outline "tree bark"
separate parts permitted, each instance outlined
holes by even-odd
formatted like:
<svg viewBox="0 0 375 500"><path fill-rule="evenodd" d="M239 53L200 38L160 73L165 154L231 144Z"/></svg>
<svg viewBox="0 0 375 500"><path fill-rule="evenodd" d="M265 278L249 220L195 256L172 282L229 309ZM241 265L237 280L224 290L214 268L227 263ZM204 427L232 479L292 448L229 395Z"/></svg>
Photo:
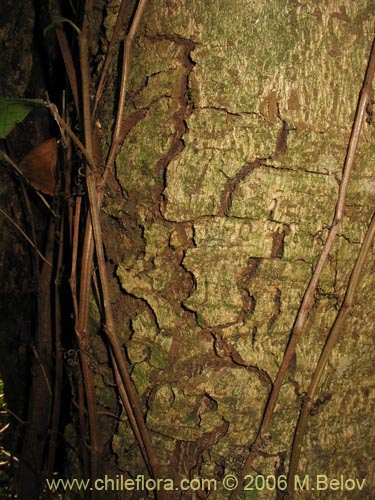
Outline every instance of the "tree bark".
<svg viewBox="0 0 375 500"><path fill-rule="evenodd" d="M185 491L176 488L169 492L169 499L229 499L230 492L223 479L229 475L239 477L257 433L302 300L333 220L353 118L372 42L375 7L371 1L332 0L328 2L239 0L149 0L133 50L122 137L124 142L108 180L101 213L111 297L115 318L163 477L173 479L177 488L182 479L216 480L216 489L201 481ZM325 499L370 498L375 486L372 443L374 400L373 332L374 264L370 257L356 296L356 301L328 363L303 444L298 473L304 485L316 486L317 478L365 481L361 487L335 489L331 482L324 491ZM242 498L281 499L289 464L291 446L298 416L321 350L342 303L350 274L375 207L373 158L375 150L373 101L369 103L345 205L343 224L329 254L303 334L281 390L269 430L248 477ZM94 299L91 305L91 328L100 440L104 454L100 471L112 477L149 476L124 410L117 426L113 423L118 406L116 390L108 381L111 373L105 342L98 334L101 319ZM104 143L110 137L117 94L119 68L114 64L97 112ZM103 47L113 31L120 2L96 3L95 26L104 25ZM109 498L153 498L154 491L105 492ZM73 449L79 430L70 425L65 428L65 440ZM275 478L280 490L254 482L257 476ZM83 474L73 452L67 468L77 477ZM100 43L91 44L100 64ZM317 495L300 490L294 498ZM125 9L130 20L132 3Z"/></svg>
<svg viewBox="0 0 375 500"><path fill-rule="evenodd" d="M256 433L300 304L333 217L352 122L372 42L373 6L340 3L231 1L214 2L150 2L145 13L144 31L134 49L125 129L126 139L116 163L116 176L122 195L106 199L107 252L125 296L113 290L130 360L134 366L132 375L147 410L147 421L166 477L217 478L219 489L210 498L229 498L220 481L226 473L238 474ZM364 489L354 491L355 498L363 498L375 483L371 464L372 446L367 438L371 430L371 330L372 264L369 260L356 304L332 356L304 445L299 474L326 474L330 477L366 478ZM272 420L269 444L253 465L255 472L280 476L287 471L292 438L302 400L327 335L344 296L347 281L374 208L371 190L375 178L371 158L375 146L370 105L349 188L344 221L319 283L311 313ZM113 444L120 468L135 474L141 469L137 459L123 453L131 447L122 423ZM327 497L346 498L347 492L327 491ZM191 492L172 494L172 498L191 498ZM275 493L259 492L259 498L274 498Z"/></svg>

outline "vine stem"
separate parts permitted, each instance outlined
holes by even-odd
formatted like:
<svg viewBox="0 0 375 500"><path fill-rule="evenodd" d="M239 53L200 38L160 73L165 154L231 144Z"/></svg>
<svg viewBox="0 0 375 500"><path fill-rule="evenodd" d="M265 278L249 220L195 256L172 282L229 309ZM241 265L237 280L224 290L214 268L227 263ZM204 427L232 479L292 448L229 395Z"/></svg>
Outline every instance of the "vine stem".
<svg viewBox="0 0 375 500"><path fill-rule="evenodd" d="M107 159L104 175L104 181L107 174L108 170L112 168L120 146L121 129L122 127L128 78L133 41L143 14L147 1L148 0L139 0L139 1L130 29L125 41L123 54L122 69L121 83L119 97L119 102L116 117L111 145Z"/></svg>
<svg viewBox="0 0 375 500"><path fill-rule="evenodd" d="M303 439L307 426L308 417L314 405L314 401L319 384L331 353L343 328L344 321L354 306L354 300L366 258L374 240L375 234L375 212L367 231L349 281L344 300L321 353L320 357L310 383L308 391L303 403L295 433L291 455L288 477L288 498L292 500L293 494L294 478L298 468L298 465Z"/></svg>
<svg viewBox="0 0 375 500"><path fill-rule="evenodd" d="M348 184L354 161L355 154L370 92L375 70L375 38L374 38L364 81L360 95L346 156L333 221L324 244L316 266L306 290L294 323L289 342L269 396L258 432L242 469L238 486L230 495L230 500L236 499L244 479L250 468L255 457L262 446L265 435L268 430L281 388L302 333L312 306L315 292L324 266L336 236L342 224Z"/></svg>
<svg viewBox="0 0 375 500"><path fill-rule="evenodd" d="M95 242L95 247L101 286L102 304L105 317L105 332L110 343L111 349L116 365L115 371L118 370L119 375L118 379L120 396L127 396L121 398L125 407L130 415L130 419L136 426L134 430L136 437L141 437L140 448L146 450L148 460L146 464L150 466L152 474L155 478L160 477L159 464L154 454L151 442L130 376L126 364L122 350L116 331L110 300L110 295L105 260L99 214L97 194L94 174L88 170L87 175L87 186L90 204L91 223ZM167 498L164 491L158 492L161 499Z"/></svg>
<svg viewBox="0 0 375 500"><path fill-rule="evenodd" d="M65 67L69 83L71 88L73 99L78 118L80 114L78 86L77 76L74 64L73 59L65 31L62 24L60 25L57 24L55 27L55 31L57 39L59 44ZM59 18L56 16L51 16L53 22L56 22Z"/></svg>
<svg viewBox="0 0 375 500"><path fill-rule="evenodd" d="M98 475L100 447L98 432L95 390L93 377L89 367L89 356L88 321L88 307L90 291L92 262L93 252L90 247L91 232L89 221L87 218L85 237L82 254L82 260L80 284L80 291L79 314L76 329L76 333L81 355L81 364L85 391L88 416L89 421L90 443L91 447L90 454L91 478L96 479ZM89 25L89 17L92 11L93 0L86 0L84 6L84 10L81 33L79 39L79 44L83 121L83 128L85 147L90 158L92 158L92 136L90 122L90 105L89 96L90 82L89 59L88 37ZM96 492L92 491L92 498L96 498Z"/></svg>
<svg viewBox="0 0 375 500"><path fill-rule="evenodd" d="M47 264L51 267L52 267L52 263L43 255L31 238L28 237L28 236L23 230L4 210L0 208L0 214L1 212L5 218L15 227L26 240L34 249L38 256Z"/></svg>
<svg viewBox="0 0 375 500"><path fill-rule="evenodd" d="M75 217L73 235L73 247L71 285L75 312L78 316L76 331L81 353L81 363L85 389L91 441L91 474L94 478L98 471L99 441L98 437L95 396L92 378L85 355L89 345L87 328L93 257L95 248L100 281L100 291L104 320L104 330L109 341L116 379L121 400L126 410L145 462L151 474L156 478L160 477L159 464L153 452L151 441L149 436L117 334L110 301L110 296L99 212L103 195L103 188L108 171L112 168L120 146L120 141L132 44L146 4L147 0L140 0L138 5L125 43L119 101L112 140L103 176L99 176L98 168L93 153L93 136L91 124L93 117L90 113L90 102L89 93L90 83L88 61L88 20L92 7L92 0L86 0L81 33L79 40L82 94L84 145L59 114L56 107L50 103L47 103L56 121L83 154L89 167L86 171L86 180L89 203L89 214L87 218L81 260L81 272L79 292L79 304L74 298L76 294L75 271L77 259L77 241L79 212L78 207ZM166 491L158 491L158 498L167 499Z"/></svg>
<svg viewBox="0 0 375 500"><path fill-rule="evenodd" d="M146 463L155 479L160 477L159 464L153 452L151 441L144 420L117 334L111 305L109 288L99 212L102 196L102 192L97 184L97 169L94 163L86 172L86 181L89 200L89 212L91 220L87 219L84 247L83 264L87 272L91 267L94 245L97 260L100 282L102 307L104 314L104 330L108 338L113 358L115 362L114 369L119 388L120 397L127 411L142 453L145 453ZM120 145L120 134L123 116L127 81L129 69L131 46L147 0L140 0L125 45L122 77L119 102L112 141L104 174L101 180L101 187L104 183L106 172L112 167ZM89 94L89 79L87 34L85 16L80 39L80 54L82 78L82 88L83 122L85 138L85 145L89 158L93 158L92 136ZM89 292L89 282L87 278L84 296L80 301L80 314L82 300L85 300L85 314L87 314L87 308ZM162 499L168 498L165 491L159 491L158 496ZM87 9L93 0L88 0Z"/></svg>
<svg viewBox="0 0 375 500"><path fill-rule="evenodd" d="M7 155L4 151L0 150L0 159L1 159L6 163L11 166L25 184L32 188L35 193L40 199L42 202L47 208L52 215L56 217L56 215L47 201L40 191L36 190L31 183L23 174L16 163Z"/></svg>
<svg viewBox="0 0 375 500"><path fill-rule="evenodd" d="M60 288L63 269L64 233L64 218L62 218L59 230L60 238L59 238L56 270L54 282L54 333L55 361L54 386L52 394L53 403L52 403L50 435L48 449L47 470L49 475L52 475L54 468L56 451L58 444L58 434L60 418L60 414L62 401L61 397L63 374L62 345L62 313L60 295Z"/></svg>
<svg viewBox="0 0 375 500"><path fill-rule="evenodd" d="M95 97L92 116L94 117L96 113L97 107L102 95L104 89L104 85L107 77L109 68L113 58L115 52L114 47L117 41L118 35L120 29L121 23L127 3L125 0L122 0L117 17L112 37L111 38L106 56L103 68L100 77L96 92Z"/></svg>

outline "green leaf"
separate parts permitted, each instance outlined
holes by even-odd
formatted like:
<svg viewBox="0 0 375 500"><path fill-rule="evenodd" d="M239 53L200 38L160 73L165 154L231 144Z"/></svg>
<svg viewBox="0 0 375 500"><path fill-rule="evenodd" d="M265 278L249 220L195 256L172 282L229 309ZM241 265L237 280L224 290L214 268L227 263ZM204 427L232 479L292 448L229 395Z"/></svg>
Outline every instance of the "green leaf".
<svg viewBox="0 0 375 500"><path fill-rule="evenodd" d="M66 22L72 26L77 32L79 34L80 34L80 30L78 26L70 20L67 18L58 16L56 17L55 17L52 23L51 23L44 29L43 34L46 35L46 33L57 26L61 26L63 24L62 23Z"/></svg>
<svg viewBox="0 0 375 500"><path fill-rule="evenodd" d="M32 110L36 106L45 104L43 100L39 99L10 98L9 98L0 98L0 139L5 138L18 122L21 122Z"/></svg>

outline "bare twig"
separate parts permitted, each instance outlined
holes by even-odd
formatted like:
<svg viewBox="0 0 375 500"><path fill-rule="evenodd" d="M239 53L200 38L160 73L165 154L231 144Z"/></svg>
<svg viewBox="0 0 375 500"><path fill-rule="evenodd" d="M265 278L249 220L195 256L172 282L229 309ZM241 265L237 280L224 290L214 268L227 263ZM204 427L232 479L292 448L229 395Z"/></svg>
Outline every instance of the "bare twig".
<svg viewBox="0 0 375 500"><path fill-rule="evenodd" d="M8 408L6 408L5 411L5 413L7 413L15 418L20 424L25 425L27 424L27 421L23 420L11 410Z"/></svg>
<svg viewBox="0 0 375 500"><path fill-rule="evenodd" d="M79 103L79 98L77 78L76 72L68 41L62 24L56 24L55 29L56 34L62 55L66 71L71 89L74 103L78 118L80 114ZM52 16L52 21L54 22L58 19L56 16Z"/></svg>
<svg viewBox="0 0 375 500"><path fill-rule="evenodd" d="M91 223L95 244L95 248L99 271L103 308L105 319L105 331L108 338L115 363L114 368L119 383L119 393L125 408L129 411L128 415L142 453L146 454L147 458L146 463L149 467L154 477L159 477L159 464L153 452L151 442L130 376L122 350L115 329L115 324L111 307L107 273L106 268L99 214L99 209L101 204L102 192L97 193L96 178L93 170L87 171L86 177L90 206ZM112 167L120 145L120 134L124 109L127 82L132 43L147 0L140 0L127 38L125 43L119 105L117 111L113 137L102 181L104 183L107 172ZM85 130L90 124L87 114L89 107L88 94L82 96L84 101L83 105ZM159 497L163 499L167 497L165 491L159 491ZM87 150L91 153L90 148L86 142ZM86 69L82 68L82 72Z"/></svg>
<svg viewBox="0 0 375 500"><path fill-rule="evenodd" d="M364 82L362 88L353 125L346 157L333 221L318 261L305 293L292 330L289 342L269 397L258 433L243 467L241 474L241 480L237 488L231 493L230 500L236 499L244 477L246 476L254 459L262 445L263 439L268 430L281 387L284 380L302 333L313 302L314 295L324 266L335 238L341 226L344 211L347 189L357 147L360 132L370 92L375 69L375 39L374 39Z"/></svg>
<svg viewBox="0 0 375 500"><path fill-rule="evenodd" d="M27 219L30 226L31 237L33 242L35 246L34 259L34 271L36 276L38 277L38 252L36 248L37 247L37 243L36 228L35 221L31 207L29 198L26 187L22 182L21 187L26 208L27 215Z"/></svg>
<svg viewBox="0 0 375 500"><path fill-rule="evenodd" d="M2 209L0 207L0 211L6 218L20 233L26 240L34 249L40 258L47 264L52 267L52 263L47 260L37 247L36 245L28 236L18 224Z"/></svg>
<svg viewBox="0 0 375 500"><path fill-rule="evenodd" d="M149 462L149 458L147 450L144 445L142 436L140 432L139 427L135 419L128 396L121 377L115 360L112 354L112 360L114 368L115 378L118 387L120 398L130 422L143 458L146 465L150 473L153 474L152 468Z"/></svg>
<svg viewBox="0 0 375 500"><path fill-rule="evenodd" d="M122 126L128 78L132 47L135 35L142 17L143 12L147 2L147 0L139 0L139 2L135 13L131 27L125 41L123 56L121 82L118 107L116 117L112 141L109 153L107 158L104 176L106 176L109 169L113 167L116 155L117 155L120 146L121 126Z"/></svg>
<svg viewBox="0 0 375 500"><path fill-rule="evenodd" d="M100 100L102 95L109 68L115 53L114 48L118 38L118 34L123 20L123 16L125 8L127 4L126 0L122 0L120 8L117 17L113 33L110 42L106 56L104 64L100 77L95 97L92 116L94 117Z"/></svg>
<svg viewBox="0 0 375 500"><path fill-rule="evenodd" d="M81 210L82 201L81 197L77 197L76 202L74 216L73 220L72 239L72 253L71 262L70 285L72 297L73 305L73 311L75 320L76 322L79 314L78 312L77 279L77 265L78 251L79 233L79 229Z"/></svg>
<svg viewBox="0 0 375 500"><path fill-rule="evenodd" d="M55 104L49 102L47 105L51 112L54 118L57 123L67 134L84 156L87 162L91 168L94 168L94 161L91 154L88 150L82 143L63 118L61 117Z"/></svg>
<svg viewBox="0 0 375 500"><path fill-rule="evenodd" d="M108 282L100 224L97 196L93 175L90 171L87 174L87 185L90 202L90 212L95 243L95 247L101 286L103 308L105 316L105 331L109 340L116 365L126 392L126 397L129 401L134 418L130 419L137 425L134 430L136 437L141 435L140 449L144 447L147 453L149 465L155 478L160 477L159 465L153 452L150 438L138 402L119 341L115 329L115 324L112 312ZM160 490L160 498L166 498L166 493ZM126 400L123 401L125 408L129 406ZM120 389L120 396L124 393Z"/></svg>
<svg viewBox="0 0 375 500"><path fill-rule="evenodd" d="M38 282L38 320L35 341L35 347L31 347L35 355L32 360L32 372L29 401L29 408L20 459L18 486L18 497L34 499L39 498L42 471L45 457L44 452L49 435L50 423L50 416L52 397L51 384L53 360L52 341L52 322L51 313L52 301L50 292L52 280L52 267L43 262ZM55 228L54 219L51 219L48 227L45 253L48 260L53 260Z"/></svg>
<svg viewBox="0 0 375 500"><path fill-rule="evenodd" d="M320 357L310 383L310 385L302 407L295 433L288 475L288 490L289 498L292 499L293 495L294 478L297 471L303 438L307 427L308 416L313 408L314 402L319 384L330 355L342 331L344 322L354 305L354 299L366 258L374 240L375 234L375 213L368 228L357 259L350 277L344 300L321 353Z"/></svg>
<svg viewBox="0 0 375 500"><path fill-rule="evenodd" d="M54 285L54 343L55 351L53 400L51 416L51 426L48 452L47 469L49 474L53 474L57 444L57 439L59 427L61 406L61 395L63 375L62 352L61 336L62 320L62 316L60 296L60 289L63 264L64 236L64 218L62 218L59 230L59 241L57 261L57 267Z"/></svg>
<svg viewBox="0 0 375 500"><path fill-rule="evenodd" d="M88 255L83 256L84 259L89 258L81 264L86 268L81 270L81 298L82 296L82 288L88 294L84 297L85 307L85 311L83 317L81 309L81 300L78 322L76 329L77 337L80 347L81 362L89 421L91 451L90 455L91 463L91 478L94 479L98 476L100 446L98 432L96 402L94 384L87 357L89 343L87 327L88 323L88 312L86 313L86 307L88 311L89 294L91 279L90 275L91 271L93 251L90 251ZM92 145L90 119L90 108L89 93L90 85L88 36L89 28L89 16L91 15L93 0L86 0L84 8L84 12L81 32L79 40L82 93L83 127L85 146L88 154L92 159ZM94 491L92 497L96 496ZM94 163L92 160L92 165L94 168ZM86 225L86 235L88 228ZM89 219L87 223L89 226ZM90 233L88 237L90 240Z"/></svg>
<svg viewBox="0 0 375 500"><path fill-rule="evenodd" d="M92 0L86 0L85 10L80 38L80 66L81 72L84 145L79 140L51 103L48 104L57 122L66 132L84 156L90 168L86 172L86 179L89 198L89 214L86 223L81 259L79 301L73 298L76 294L76 267L78 251L78 232L80 207L76 207L73 235L71 285L74 305L77 316L76 331L81 357L81 365L89 420L91 452L91 475L95 477L98 469L99 445L97 430L97 417L93 379L88 367L87 356L89 342L87 329L88 325L89 295L90 297L94 243L98 265L102 304L104 315L105 331L109 341L120 396L126 410L146 464L154 477L159 477L159 465L153 453L150 439L128 370L122 349L117 336L109 296L109 290L99 213L103 190L98 191L99 171L94 159L91 123L89 90L90 88L88 38L88 20L92 5ZM132 43L147 0L140 0L125 44L119 104L116 116L113 137L105 172L112 166L120 145L120 133L123 116L130 57ZM160 492L160 498L166 498L166 493ZM105 173L100 184L105 183Z"/></svg>
<svg viewBox="0 0 375 500"><path fill-rule="evenodd" d="M52 215L56 216L56 215L49 204L45 198L40 192L35 189L31 183L23 174L16 163L7 155L4 151L0 150L0 158L13 168L18 175L21 179L24 182L30 187L31 187L36 194L41 200L42 202L52 214Z"/></svg>

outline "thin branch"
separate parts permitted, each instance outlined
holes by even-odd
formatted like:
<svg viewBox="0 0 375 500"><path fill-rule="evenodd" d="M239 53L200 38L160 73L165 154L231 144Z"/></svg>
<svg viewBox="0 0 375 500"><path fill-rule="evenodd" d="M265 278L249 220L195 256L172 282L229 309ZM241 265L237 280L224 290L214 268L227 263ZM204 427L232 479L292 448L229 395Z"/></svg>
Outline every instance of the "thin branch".
<svg viewBox="0 0 375 500"><path fill-rule="evenodd" d="M92 141L90 117L91 117L90 108L90 95L89 97L91 83L90 80L89 57L89 43L88 39L89 33L89 17L91 13L93 4L93 0L86 0L84 9L84 13L81 33L79 39L80 64L81 74L82 96L83 122L83 129L85 146L90 156L92 157Z"/></svg>
<svg viewBox="0 0 375 500"><path fill-rule="evenodd" d="M374 213L363 242L356 262L350 277L344 300L321 353L320 357L310 383L308 391L303 403L295 433L291 455L288 477L288 489L289 499L293 499L294 489L294 477L297 472L299 459L304 435L307 428L308 416L313 408L317 390L330 355L342 331L345 319L351 311L354 305L354 300L363 268L368 254L374 240L375 234L375 213Z"/></svg>
<svg viewBox="0 0 375 500"><path fill-rule="evenodd" d="M82 199L81 197L77 197L75 207L73 222L72 248L71 267L70 279L69 280L71 290L73 305L73 312L75 321L77 321L79 314L77 294L77 264L78 252L79 232L79 228L81 211Z"/></svg>
<svg viewBox="0 0 375 500"><path fill-rule="evenodd" d="M123 382L118 369L115 358L114 358L113 354L111 355L114 369L115 377L121 401L124 407L132 427L144 461L150 473L153 474L153 471L149 461L149 458L147 450L144 445L142 436L140 432L139 427L135 419L132 409L131 404L127 395L126 389Z"/></svg>
<svg viewBox="0 0 375 500"><path fill-rule="evenodd" d="M38 279L39 275L38 270L39 269L38 262L38 252L36 249L37 245L37 241L35 221L32 211L29 198L25 184L21 182L21 187L24 200L26 208L27 218L27 224L30 224L32 240L35 246L34 259L34 272Z"/></svg>
<svg viewBox="0 0 375 500"><path fill-rule="evenodd" d="M52 391L49 379L47 375L46 370L41 360L37 350L36 350L35 346L32 346L31 348L35 357L36 358L38 362L46 384L48 391L50 397L52 398Z"/></svg>
<svg viewBox="0 0 375 500"><path fill-rule="evenodd" d="M75 68L72 56L66 34L62 24L58 24L54 27L60 48L64 63L70 86L71 87L72 95L78 118L80 114L79 103L79 99L77 77ZM51 16L54 23L59 18L55 16Z"/></svg>
<svg viewBox="0 0 375 500"><path fill-rule="evenodd" d="M35 189L31 183L23 174L16 163L3 151L0 150L0 158L4 160L7 164L11 166L19 176L23 182L24 182L30 187L31 187L36 194L51 213L53 216L57 216L56 215L45 198L39 191Z"/></svg>
<svg viewBox="0 0 375 500"><path fill-rule="evenodd" d="M95 174L97 170L92 157L92 143L90 119L89 85L88 50L84 16L84 20L80 40L80 53L82 80L82 99L85 148L71 131L67 130L68 134L84 154L92 168L87 170L86 177L89 201L91 221L87 219L86 229L82 259L80 296L79 307L79 318L77 328L77 336L86 335L84 331L88 312L88 299L90 291L92 260L94 240L98 264L102 296L103 307L106 325L105 330L109 339L115 363L115 369L120 378L119 392L124 405L127 410L142 453L146 455L146 462L149 466L154 477L159 477L159 468L158 463L153 453L151 443L130 377L118 338L115 333L114 322L109 299L109 292L99 215L102 193L97 196L97 190ZM131 45L145 5L146 0L140 0L128 37L124 54L124 62L120 95L120 102L117 114L114 135L109 155L109 159L113 162L117 152L126 92L126 84L129 67ZM57 120L65 129L66 125L54 108L51 108ZM166 498L165 492L160 492L160 498ZM87 397L88 407L90 398L88 393ZM85 369L82 365L85 380Z"/></svg>
<svg viewBox="0 0 375 500"><path fill-rule="evenodd" d="M82 88L83 128L85 147L78 139L59 115L56 108L49 104L51 110L58 124L63 127L76 145L83 153L91 168L87 169L86 177L89 200L90 216L87 218L82 257L80 289L79 312L76 328L77 338L80 345L82 369L86 392L86 397L90 427L91 449L91 462L92 476L96 475L98 465L97 460L99 451L96 421L95 395L92 381L85 358L84 344L88 341L87 334L88 306L90 290L94 243L97 257L105 322L105 330L109 340L114 361L115 372L119 382L119 392L124 405L128 412L129 418L142 453L154 477L159 477L159 465L153 453L151 443L126 364L120 343L115 332L115 327L109 297L109 291L99 214L102 196L102 191L97 195L96 176L98 172L93 157L92 132L91 128L89 91L90 85L88 62L89 58L88 47L88 20L89 12L92 6L92 0L86 1L83 23L79 42ZM124 59L120 92L120 101L116 117L113 139L108 158L107 165L112 166L119 147L119 140L126 93L126 84L128 76L131 47L137 27L140 21L146 0L140 0L125 44ZM73 288L75 288L74 273L71 275ZM166 498L165 492L160 492L160 498Z"/></svg>
<svg viewBox="0 0 375 500"><path fill-rule="evenodd" d="M119 32L123 18L124 13L127 2L124 0L122 0L120 8L117 17L113 33L110 42L101 74L95 97L92 116L95 117L96 110L102 95L109 68L113 58L115 52L114 47L117 41Z"/></svg>
<svg viewBox="0 0 375 500"><path fill-rule="evenodd" d="M2 209L0 207L0 211L6 218L20 233L26 240L34 249L40 258L48 265L52 267L52 263L47 260L37 247L36 245L28 236L18 224Z"/></svg>
<svg viewBox="0 0 375 500"><path fill-rule="evenodd" d="M87 356L88 345L87 318L86 313L83 318L80 310L76 332L81 354L81 363L89 421L89 426L91 450L90 456L91 464L91 478L95 480L98 474L99 466L100 442L98 434L97 415L95 392L93 377L90 371ZM81 75L81 84L83 119L83 129L85 145L88 154L92 159L92 147L90 117L90 103L89 94L90 88L89 55L88 41L89 31L89 19L92 9L93 0L86 0L84 7L84 12L81 33L79 39L80 65ZM84 282L81 287L87 292L87 298L85 295L85 308L88 307L90 282L91 282L90 271L91 273L92 254L87 256L90 260L82 264L88 267L81 271L81 278ZM92 498L96 498L96 494L93 490ZM94 161L90 164L94 167Z"/></svg>
<svg viewBox="0 0 375 500"><path fill-rule="evenodd" d="M135 417L130 420L137 424L135 429L133 429L136 436L141 436L140 449L144 447L147 453L149 464L154 478L160 477L159 466L158 462L153 452L151 441L143 417L131 379L128 371L120 343L116 334L114 320L110 300L110 296L101 231L99 215L98 204L95 182L92 172L87 172L87 185L90 203L90 210L95 246L97 260L101 286L103 308L105 317L105 331L107 335L118 371L122 380L125 390L126 397L130 403L131 410ZM160 490L159 494L161 499L167 498L166 492ZM123 401L125 407L129 406L126 401Z"/></svg>
<svg viewBox="0 0 375 500"><path fill-rule="evenodd" d="M87 162L91 168L95 167L94 161L92 155L79 139L76 134L72 131L70 127L62 117L61 117L55 104L48 102L47 106L50 110L55 120L60 127L64 130L84 156Z"/></svg>
<svg viewBox="0 0 375 500"><path fill-rule="evenodd" d="M20 424L25 425L27 424L27 421L23 420L11 410L9 408L5 408L5 413L6 413L14 417Z"/></svg>
<svg viewBox="0 0 375 500"><path fill-rule="evenodd" d="M124 47L122 67L121 86L120 85L119 101L116 118L112 141L106 164L104 176L107 175L108 170L112 168L114 164L115 158L121 145L120 143L121 129L123 121L123 115L124 111L127 86L131 55L132 47L135 35L142 17L143 12L147 2L147 0L139 0L138 6L134 16L133 21L125 41Z"/></svg>
<svg viewBox="0 0 375 500"><path fill-rule="evenodd" d="M57 444L57 439L59 428L61 407L63 371L62 348L61 338L62 336L62 313L60 295L60 289L63 266L64 236L64 218L62 218L59 230L59 240L57 262L57 269L54 284L54 327L55 365L54 380L53 399L51 415L51 421L50 436L48 448L48 452L47 469L49 474L53 473L54 468Z"/></svg>
<svg viewBox="0 0 375 500"><path fill-rule="evenodd" d="M258 433L243 467L238 487L231 493L230 500L236 500L244 478L248 472L255 457L262 446L264 437L268 430L281 387L295 352L296 347L300 339L313 302L314 295L324 266L335 238L341 226L344 211L347 189L357 147L359 137L375 71L375 40L374 38L364 81L360 95L343 170L343 174L333 221L318 261L305 293L292 330L289 342L269 397Z"/></svg>

